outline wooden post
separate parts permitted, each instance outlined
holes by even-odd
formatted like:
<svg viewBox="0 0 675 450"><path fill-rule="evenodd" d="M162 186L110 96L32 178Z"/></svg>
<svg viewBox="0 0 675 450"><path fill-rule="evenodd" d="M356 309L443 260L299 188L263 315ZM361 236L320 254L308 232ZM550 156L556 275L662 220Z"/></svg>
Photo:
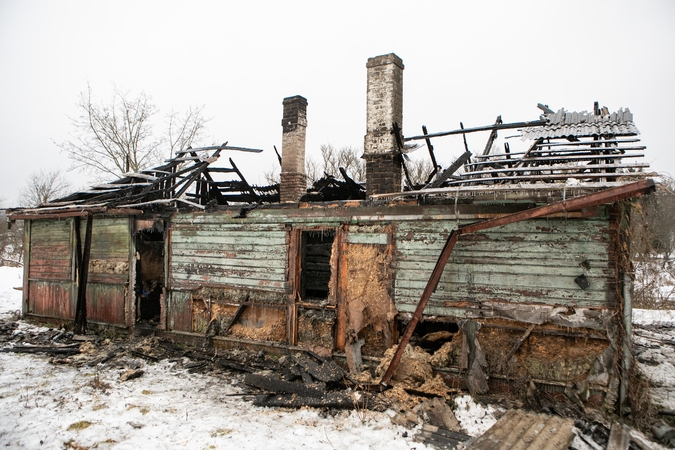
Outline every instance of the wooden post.
<svg viewBox="0 0 675 450"><path fill-rule="evenodd" d="M92 233L93 219L93 215L89 214L87 218L87 222L84 243L84 248L80 251L79 240L80 242L80 231L79 222L77 227L78 253L80 265L78 268L78 283L77 298L74 330L75 334L85 334L87 327L86 298L86 289L88 277L88 269L90 256Z"/></svg>

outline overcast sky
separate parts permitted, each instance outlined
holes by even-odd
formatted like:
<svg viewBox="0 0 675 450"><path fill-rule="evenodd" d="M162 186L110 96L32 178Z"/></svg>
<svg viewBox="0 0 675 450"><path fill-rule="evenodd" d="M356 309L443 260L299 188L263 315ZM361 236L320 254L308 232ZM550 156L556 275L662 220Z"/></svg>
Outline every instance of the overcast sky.
<svg viewBox="0 0 675 450"><path fill-rule="evenodd" d="M5 206L12 206L29 173L42 169L69 168L70 161L53 143L67 140L79 95L90 84L97 99L109 99L113 84L133 94L145 91L162 112L204 105L204 114L211 119L204 144L221 143L265 149L261 155L229 154L252 182L264 182L260 175L276 163L273 146L281 147L282 98L300 94L308 99L307 150L316 155L321 144L362 147L365 127L366 58L392 52L404 59L404 136L419 135L423 124L432 132L477 126L491 124L500 113L505 122L533 120L539 117L538 102L573 111L591 110L596 100L613 111L626 106L633 112L652 170L675 174L669 107L675 104L675 1L476 1L454 2L342 1L338 2L264 1L185 2L159 1L62 1L0 0L0 145L4 159L0 190ZM446 137L434 141L440 161L449 161L463 152L461 137ZM67 172L75 188L85 187L89 180L86 173ZM480 152L488 135L475 135L469 142L471 150Z"/></svg>

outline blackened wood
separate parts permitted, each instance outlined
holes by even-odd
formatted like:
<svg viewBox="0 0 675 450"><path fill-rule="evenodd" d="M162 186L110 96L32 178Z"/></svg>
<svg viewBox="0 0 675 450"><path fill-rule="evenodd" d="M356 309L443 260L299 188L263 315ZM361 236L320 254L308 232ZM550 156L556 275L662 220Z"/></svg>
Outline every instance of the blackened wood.
<svg viewBox="0 0 675 450"><path fill-rule="evenodd" d="M428 184L432 180L438 169L438 164L435 157L433 145L432 146L431 141L429 138L425 138L425 142L430 156L433 167L433 169L431 173L424 184ZM428 134L426 125L422 125L422 131L425 136Z"/></svg>
<svg viewBox="0 0 675 450"><path fill-rule="evenodd" d="M429 184L424 188L436 188L440 186L446 180L456 172L464 163L468 161L471 156L472 155L470 151L466 151L461 155L453 162L451 166L446 169L439 175Z"/></svg>
<svg viewBox="0 0 675 450"><path fill-rule="evenodd" d="M489 137L482 155L485 156L489 154L493 144L496 139L497 139L498 135L497 129L493 129ZM500 114L495 121L495 126L497 126L503 123L502 119Z"/></svg>
<svg viewBox="0 0 675 450"><path fill-rule="evenodd" d="M276 147L277 146L273 146L278 159L278 161L281 167L282 161L282 160L281 156Z"/></svg>
<svg viewBox="0 0 675 450"><path fill-rule="evenodd" d="M325 395L325 391L320 390L297 383L280 380L265 376L253 374L246 374L243 381L248 385L264 389L270 392L278 393L295 394L301 397L321 398Z"/></svg>
<svg viewBox="0 0 675 450"><path fill-rule="evenodd" d="M409 173L403 152L404 145L403 143L402 134L398 123L394 122L392 126L392 131L396 139L397 144L397 148L403 169L404 173L409 189L413 189L414 186L410 178Z"/></svg>
<svg viewBox="0 0 675 450"><path fill-rule="evenodd" d="M14 346L16 347L5 348L1 348L0 352L21 353L40 353L63 354L76 354L80 352L79 347L55 347L21 346Z"/></svg>
<svg viewBox="0 0 675 450"><path fill-rule="evenodd" d="M548 124L548 120L537 120L539 121L519 122L496 125L492 125L461 129L457 130L433 133L425 135L421 135L404 138L403 141L421 140L429 138L478 132L496 130L498 130L542 126Z"/></svg>
<svg viewBox="0 0 675 450"><path fill-rule="evenodd" d="M81 256L78 278L78 288L74 329L74 334L86 334L87 326L86 295L86 290L88 279L88 272L91 246L93 223L93 215L88 215L85 234L84 245Z"/></svg>
<svg viewBox="0 0 675 450"><path fill-rule="evenodd" d="M218 188L215 188L214 190L218 204L222 205L226 205L227 203L222 194ZM215 182L209 173L209 169L208 168L203 171L203 175L205 179L211 182ZM202 204L206 204L208 201L208 199L204 199L207 201L203 201ZM190 154L197 157L196 153L192 152ZM206 187L204 186L203 190Z"/></svg>
<svg viewBox="0 0 675 450"><path fill-rule="evenodd" d="M306 406L311 407L354 408L355 404L353 400L348 394L341 392L331 392L322 398L297 396L298 395L260 395L255 398L253 404L257 406L276 407L291 407L298 408ZM356 406L362 407L360 404Z"/></svg>
<svg viewBox="0 0 675 450"><path fill-rule="evenodd" d="M241 304L240 304L232 318L224 329L223 329L221 335L226 336L229 332L232 326L238 321L247 305L246 306L246 302L248 299L248 293L247 296Z"/></svg>
<svg viewBox="0 0 675 450"><path fill-rule="evenodd" d="M259 198L258 194L256 193L246 180L243 175L239 170L231 158L229 158L229 161L232 166L232 167L240 178L246 187L250 194L256 198Z"/></svg>

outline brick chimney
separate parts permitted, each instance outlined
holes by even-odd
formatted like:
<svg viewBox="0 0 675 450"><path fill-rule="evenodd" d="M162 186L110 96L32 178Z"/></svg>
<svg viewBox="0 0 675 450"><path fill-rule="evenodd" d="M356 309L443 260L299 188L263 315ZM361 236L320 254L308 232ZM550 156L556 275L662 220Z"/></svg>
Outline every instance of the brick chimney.
<svg viewBox="0 0 675 450"><path fill-rule="evenodd" d="M364 153L363 157L366 161L366 190L368 195L391 192L401 191L402 169L400 156L397 150L396 138L392 132L392 126L395 121L402 129L403 62L397 55L392 53L367 59L367 133L364 139Z"/></svg>
<svg viewBox="0 0 675 450"><path fill-rule="evenodd" d="M294 96L283 99L283 114L282 125L283 129L282 142L282 165L280 183L280 202L298 202L301 196L305 194L307 189L305 170L305 146L307 121L306 117L307 101L303 96Z"/></svg>

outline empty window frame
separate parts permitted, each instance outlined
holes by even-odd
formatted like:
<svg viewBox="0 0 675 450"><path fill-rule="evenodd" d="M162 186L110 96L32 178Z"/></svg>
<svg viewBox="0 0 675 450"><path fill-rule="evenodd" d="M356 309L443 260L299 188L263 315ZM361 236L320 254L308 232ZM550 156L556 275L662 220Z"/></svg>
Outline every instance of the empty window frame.
<svg viewBox="0 0 675 450"><path fill-rule="evenodd" d="M330 290L331 270L331 258L333 243L335 239L335 229L320 229L316 230L303 230L301 236L301 265L300 288L300 295L303 301L313 303L320 303L328 299Z"/></svg>

